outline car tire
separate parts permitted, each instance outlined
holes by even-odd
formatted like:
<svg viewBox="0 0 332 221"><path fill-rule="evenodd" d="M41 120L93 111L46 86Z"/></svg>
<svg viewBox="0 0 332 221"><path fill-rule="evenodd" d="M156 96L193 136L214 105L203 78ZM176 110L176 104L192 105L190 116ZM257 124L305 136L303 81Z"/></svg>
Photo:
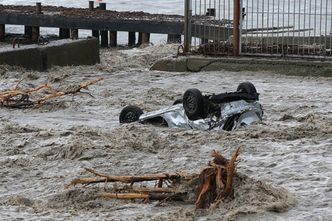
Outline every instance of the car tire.
<svg viewBox="0 0 332 221"><path fill-rule="evenodd" d="M197 89L189 89L184 93L183 98L183 106L186 114L189 120L197 120L203 118L204 110L204 98L201 92Z"/></svg>
<svg viewBox="0 0 332 221"><path fill-rule="evenodd" d="M136 106L125 106L127 107L123 108L120 114L119 119L120 123L130 123L135 122L139 120L139 118L143 113L142 109Z"/></svg>
<svg viewBox="0 0 332 221"><path fill-rule="evenodd" d="M257 95L257 91L254 85L250 82L243 82L239 84L237 88L237 92L242 92L247 93L251 95Z"/></svg>
<svg viewBox="0 0 332 221"><path fill-rule="evenodd" d="M173 105L182 104L183 102L183 100L182 99L178 99L174 101L173 104Z"/></svg>

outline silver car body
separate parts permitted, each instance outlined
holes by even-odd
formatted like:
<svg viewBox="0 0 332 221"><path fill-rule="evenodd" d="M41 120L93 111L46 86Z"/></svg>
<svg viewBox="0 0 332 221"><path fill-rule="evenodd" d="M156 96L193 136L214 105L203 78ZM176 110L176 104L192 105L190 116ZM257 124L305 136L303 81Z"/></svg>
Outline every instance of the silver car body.
<svg viewBox="0 0 332 221"><path fill-rule="evenodd" d="M231 102L219 104L221 112L220 117L213 116L208 118L195 120L193 121L188 119L182 104L173 105L173 106L155 111L150 112L143 114L139 117L139 121L143 123L153 118L160 117L167 122L168 127L173 128L182 128L202 130L219 130L223 129L226 122L231 116L239 115L239 117L235 120L231 130L237 129L241 126L245 125L249 125L253 123L258 122L262 120L263 112L261 104L256 101L250 102L244 100L240 100Z"/></svg>

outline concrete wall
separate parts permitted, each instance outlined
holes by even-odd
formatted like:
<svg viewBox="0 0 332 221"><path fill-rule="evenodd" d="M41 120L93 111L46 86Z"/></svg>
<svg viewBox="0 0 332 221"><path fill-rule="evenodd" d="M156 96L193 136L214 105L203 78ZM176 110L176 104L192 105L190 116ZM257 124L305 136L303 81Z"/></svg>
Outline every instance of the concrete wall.
<svg viewBox="0 0 332 221"><path fill-rule="evenodd" d="M21 66L25 68L40 71L45 71L53 66L87 65L92 65L100 62L99 49L99 45L98 40L93 38L94 39L74 40L68 39L52 42L46 45L33 45L23 46L20 48L4 48L0 50L0 64L6 64L10 65Z"/></svg>
<svg viewBox="0 0 332 221"><path fill-rule="evenodd" d="M174 72L184 72L217 71L223 70L232 71L268 71L273 73L291 75L314 76L319 76L332 77L332 61L326 61L294 60L296 59L288 60L277 59L257 58L248 58L244 57L238 58L231 57L227 58L213 58L194 56L190 56L186 57L170 58L165 58L158 61L151 67L151 70L167 71Z"/></svg>

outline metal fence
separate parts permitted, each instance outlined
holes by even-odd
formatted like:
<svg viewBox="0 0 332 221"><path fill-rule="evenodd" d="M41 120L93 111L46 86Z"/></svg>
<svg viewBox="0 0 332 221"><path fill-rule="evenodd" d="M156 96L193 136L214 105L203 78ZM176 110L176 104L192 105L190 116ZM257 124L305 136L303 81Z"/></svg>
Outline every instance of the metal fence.
<svg viewBox="0 0 332 221"><path fill-rule="evenodd" d="M192 21L192 29L191 31L193 39L192 40L192 44L197 52L205 54L216 55L226 55L233 54L233 51L230 37L233 35L233 21L234 15L233 4L233 0L192 0L192 14L193 12Z"/></svg>
<svg viewBox="0 0 332 221"><path fill-rule="evenodd" d="M239 50L241 55L260 55L296 57L327 57L332 58L332 0L240 0L240 11L234 13L234 0L192 0L193 11L192 22L192 45L195 50L200 53L214 55L225 55L234 54L234 37L233 33L234 17L238 12L240 19L240 35L239 42L240 46Z"/></svg>

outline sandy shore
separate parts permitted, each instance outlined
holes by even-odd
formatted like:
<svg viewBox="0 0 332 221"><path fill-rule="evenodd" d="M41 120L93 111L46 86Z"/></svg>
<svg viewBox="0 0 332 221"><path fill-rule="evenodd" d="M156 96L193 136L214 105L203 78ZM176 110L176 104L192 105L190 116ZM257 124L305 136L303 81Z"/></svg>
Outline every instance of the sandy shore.
<svg viewBox="0 0 332 221"><path fill-rule="evenodd" d="M103 81L90 87L90 92L95 98L82 95L57 99L40 108L21 110L0 108L0 220L26 219L31 220L225 220L229 219L248 220L332 220L332 136L332 78L289 76L258 72L229 72L173 73L149 71L149 66L159 58L175 54L177 45L158 45L145 48L119 51L102 50L102 63L94 66L66 67L55 67L45 74L7 66L0 66L0 90L15 86L18 80L25 78L21 85L30 87L46 83L59 87L67 84L76 83L103 76ZM237 147L241 147L234 194L234 198L223 203L219 209L196 212L193 204L166 202L158 206L153 202L147 204L137 201L104 200L97 197L98 187L64 189L64 184L79 176L88 176L82 169L87 166L113 175L184 171L195 174L208 163L212 149L219 150L228 157ZM262 123L232 132L210 131L211 132L164 128L137 124L119 125L118 118L121 109L128 104L138 105L146 112L170 105L189 88L197 88L205 92L217 92L234 91L239 83L244 81L252 81L258 90L264 110L264 118Z"/></svg>

